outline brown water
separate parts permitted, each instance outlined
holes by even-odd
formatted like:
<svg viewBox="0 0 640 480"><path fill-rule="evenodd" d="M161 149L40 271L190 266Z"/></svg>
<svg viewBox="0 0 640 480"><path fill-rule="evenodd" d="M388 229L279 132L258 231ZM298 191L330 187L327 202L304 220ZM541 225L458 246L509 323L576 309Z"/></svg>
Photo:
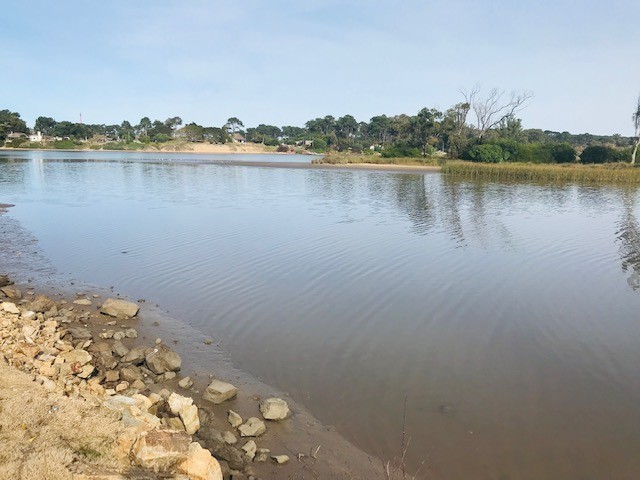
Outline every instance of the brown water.
<svg viewBox="0 0 640 480"><path fill-rule="evenodd" d="M196 156L179 156L181 164L147 162L145 155L85 154L68 162L41 152L28 152L22 160L0 162L0 202L17 204L8 215L34 233L51 264L60 272L81 281L107 286L153 301L194 328L221 341L234 365L287 392L362 448L386 459L399 454L405 413L408 470L433 479L631 479L640 477L640 239L638 190L626 187L556 186L462 181L435 174L401 174L278 169L201 164Z"/></svg>

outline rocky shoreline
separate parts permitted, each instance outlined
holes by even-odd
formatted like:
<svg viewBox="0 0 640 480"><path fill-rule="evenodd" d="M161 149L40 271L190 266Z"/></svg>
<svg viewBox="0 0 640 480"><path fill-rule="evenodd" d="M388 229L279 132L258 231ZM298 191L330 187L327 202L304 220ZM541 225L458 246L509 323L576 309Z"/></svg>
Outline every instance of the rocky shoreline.
<svg viewBox="0 0 640 480"><path fill-rule="evenodd" d="M84 402L97 412L112 416L119 426L119 433L98 455L114 459L119 466L115 470L94 465L82 452L70 457L65 478L107 479L130 478L221 479L304 478L304 472L321 479L314 469L320 446L305 453L287 451L284 442L271 441L281 449L267 448L274 427L289 430L292 413L287 402L281 398L252 396L253 405L235 401L239 389L223 378L209 378L201 392L189 376L181 376L182 361L180 355L160 339L145 346L136 329L139 307L136 303L80 292L72 299L55 299L39 294L29 287L16 287L6 275L0 275L0 363L26 373L32 382L42 387L47 394ZM328 460L328 470L333 478L365 478L337 468ZM0 425L0 432L11 425Z"/></svg>

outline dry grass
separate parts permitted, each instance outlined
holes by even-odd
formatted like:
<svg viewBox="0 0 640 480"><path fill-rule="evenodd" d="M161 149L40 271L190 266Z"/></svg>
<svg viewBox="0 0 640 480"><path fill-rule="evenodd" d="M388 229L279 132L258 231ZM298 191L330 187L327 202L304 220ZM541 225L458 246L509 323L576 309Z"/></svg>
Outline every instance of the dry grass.
<svg viewBox="0 0 640 480"><path fill-rule="evenodd" d="M116 455L116 439L123 429L123 425L107 412L92 406L88 402L47 392L44 388L33 381L32 377L0 362L0 459L0 479L42 479L55 480L70 479L90 466L99 470L120 472L126 470L129 465Z"/></svg>
<svg viewBox="0 0 640 480"><path fill-rule="evenodd" d="M506 163L491 164L456 161L449 161L442 167L442 172L450 175L474 178L509 180L568 182L599 183L622 183L633 184L640 183L640 168L635 168L627 164L582 165L578 164L540 164Z"/></svg>

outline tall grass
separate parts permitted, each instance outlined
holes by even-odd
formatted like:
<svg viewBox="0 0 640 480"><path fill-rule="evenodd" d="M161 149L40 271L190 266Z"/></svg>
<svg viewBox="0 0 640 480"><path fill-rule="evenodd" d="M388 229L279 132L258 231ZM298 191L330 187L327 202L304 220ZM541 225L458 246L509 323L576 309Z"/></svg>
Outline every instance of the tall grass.
<svg viewBox="0 0 640 480"><path fill-rule="evenodd" d="M582 165L578 164L535 164L513 163L500 163L494 164L457 161L449 161L443 165L442 172L449 175L471 178L528 181L575 182L596 183L624 183L631 184L640 183L640 169L627 164Z"/></svg>

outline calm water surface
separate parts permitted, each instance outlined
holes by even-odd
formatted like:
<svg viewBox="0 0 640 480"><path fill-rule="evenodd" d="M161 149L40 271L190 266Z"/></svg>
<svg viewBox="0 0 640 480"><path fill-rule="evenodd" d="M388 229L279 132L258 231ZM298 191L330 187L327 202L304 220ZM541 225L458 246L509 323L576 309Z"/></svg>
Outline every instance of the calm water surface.
<svg viewBox="0 0 640 480"><path fill-rule="evenodd" d="M66 154L45 152L0 153L0 201L17 204L9 213L38 237L42 250L59 270L83 281L116 288L132 297L152 300L206 334L222 340L234 364L288 393L364 449L386 459L399 454L405 399L409 470L432 479L633 479L640 477L640 194L635 188L512 184L456 180L437 174L424 175L284 169L202 164L189 156L173 155L177 163L147 161L143 154Z"/></svg>

